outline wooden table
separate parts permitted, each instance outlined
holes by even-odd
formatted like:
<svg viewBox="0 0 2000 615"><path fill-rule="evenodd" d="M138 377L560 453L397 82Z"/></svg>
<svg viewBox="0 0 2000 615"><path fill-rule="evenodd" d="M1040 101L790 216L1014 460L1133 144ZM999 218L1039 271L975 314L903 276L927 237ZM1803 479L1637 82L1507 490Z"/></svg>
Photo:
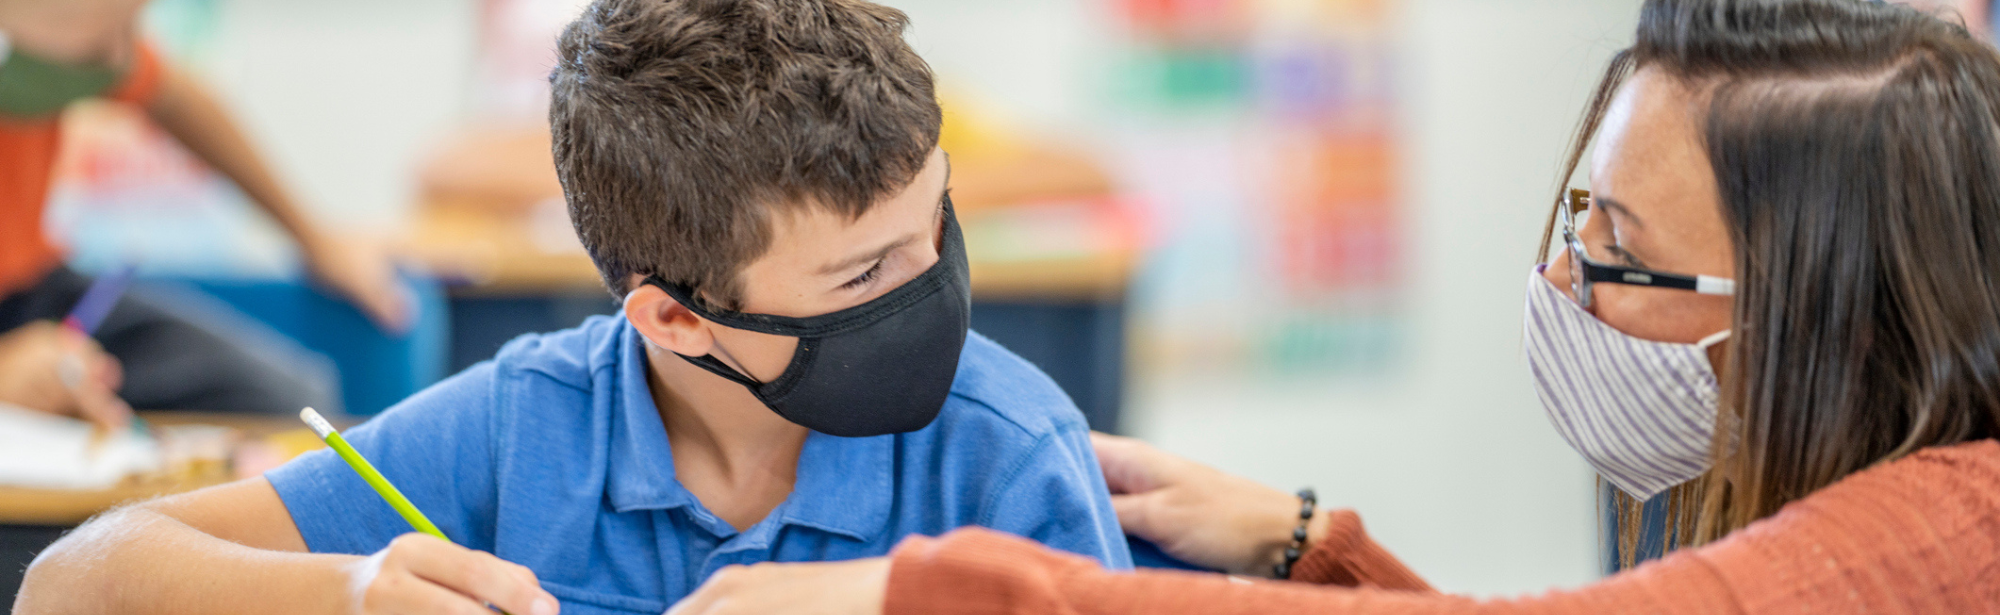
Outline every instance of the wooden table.
<svg viewBox="0 0 2000 615"><path fill-rule="evenodd" d="M190 491L231 481L235 474L225 465L218 465L196 473L149 479L132 479L108 489L88 491L37 489L0 486L0 525L74 526L96 514L121 504ZM214 425L234 428L243 431L246 441L299 428L299 421L295 417L187 412L145 412L140 415L155 426L194 424Z"/></svg>
<svg viewBox="0 0 2000 615"><path fill-rule="evenodd" d="M34 556L70 529L97 514L122 504L190 491L235 480L234 472L224 464L217 464L203 472L171 478L132 479L108 489L87 491L32 489L0 486L0 604L10 604L19 587L25 569ZM141 412L141 416L155 426L195 424L224 426L240 430L247 442L299 428L300 422L292 416L227 414L188 412Z"/></svg>

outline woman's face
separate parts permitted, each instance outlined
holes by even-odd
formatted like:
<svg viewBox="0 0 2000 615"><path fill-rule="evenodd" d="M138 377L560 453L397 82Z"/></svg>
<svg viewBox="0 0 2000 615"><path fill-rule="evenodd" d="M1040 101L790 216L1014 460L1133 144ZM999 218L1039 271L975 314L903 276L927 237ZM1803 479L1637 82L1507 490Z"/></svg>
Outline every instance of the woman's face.
<svg viewBox="0 0 2000 615"><path fill-rule="evenodd" d="M1660 71L1642 68L1616 93L1598 133L1590 169L1592 195L1591 212L1577 233L1591 257L1597 261L1673 273L1733 278L1733 247L1721 215L1715 177L1702 144L1699 122L1706 112L1707 98ZM1731 327L1732 299L1682 290L1601 283L1594 285L1592 313L1603 322L1636 338L1690 344ZM1572 297L1568 250L1561 250L1543 275Z"/></svg>

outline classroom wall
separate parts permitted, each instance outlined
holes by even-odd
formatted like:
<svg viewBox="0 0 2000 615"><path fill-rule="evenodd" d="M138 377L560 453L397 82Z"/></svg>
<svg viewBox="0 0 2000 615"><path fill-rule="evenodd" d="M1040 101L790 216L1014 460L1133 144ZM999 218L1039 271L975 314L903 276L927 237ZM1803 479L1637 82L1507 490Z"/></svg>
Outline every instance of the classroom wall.
<svg viewBox="0 0 2000 615"><path fill-rule="evenodd" d="M185 3L214 3L217 20L211 46L195 50L198 69L228 100L286 179L291 180L320 217L337 225L380 230L396 223L407 209L414 186L413 169L433 145L464 117L476 36L476 0L158 0Z"/></svg>
<svg viewBox="0 0 2000 615"><path fill-rule="evenodd" d="M1549 428L1529 386L1519 344L1522 295L1563 143L1605 58L1629 38L1637 3L1594 0L1404 0L1397 9L1400 79L1408 278L1403 287L1407 332L1395 369L1383 374L1304 381L1241 374L1224 377L1163 379L1135 373L1130 422L1138 433L1168 448L1284 488L1314 484L1327 504L1357 507L1376 536L1444 590L1511 595L1588 582L1596 569L1592 479L1586 467ZM346 224L386 225L402 215L411 186L411 163L464 113L476 4L470 0L357 0L335 3L302 0L218 0L225 16L209 72L322 215ZM1101 16L1092 0L889 0L913 15L913 40L950 87L967 87L998 113L1042 131L1089 138L1097 112L1091 89Z"/></svg>

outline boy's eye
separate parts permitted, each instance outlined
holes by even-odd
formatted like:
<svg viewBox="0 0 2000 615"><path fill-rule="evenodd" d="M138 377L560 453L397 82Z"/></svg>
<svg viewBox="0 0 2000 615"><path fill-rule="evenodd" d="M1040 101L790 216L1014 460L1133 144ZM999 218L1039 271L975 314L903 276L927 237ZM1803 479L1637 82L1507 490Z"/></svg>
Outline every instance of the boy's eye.
<svg viewBox="0 0 2000 615"><path fill-rule="evenodd" d="M841 290L849 290L863 286L872 281L878 276L882 269L884 261L879 260L869 269L859 276L841 286Z"/></svg>

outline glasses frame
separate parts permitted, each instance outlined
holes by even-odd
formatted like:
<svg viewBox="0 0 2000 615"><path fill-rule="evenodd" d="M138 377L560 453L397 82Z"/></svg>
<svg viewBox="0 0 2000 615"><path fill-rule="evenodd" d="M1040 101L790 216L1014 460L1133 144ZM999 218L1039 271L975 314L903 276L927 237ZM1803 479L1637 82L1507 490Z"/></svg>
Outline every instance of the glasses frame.
<svg viewBox="0 0 2000 615"><path fill-rule="evenodd" d="M1597 282L1692 291L1702 294L1725 296L1733 296L1735 284L1733 279L1702 275L1693 276L1608 264L1589 257L1585 245L1577 236L1576 215L1589 209L1591 198L1589 190L1571 189L1558 201L1557 208L1563 240L1569 257L1571 282L1573 294L1581 307L1590 308L1593 304L1594 286Z"/></svg>

